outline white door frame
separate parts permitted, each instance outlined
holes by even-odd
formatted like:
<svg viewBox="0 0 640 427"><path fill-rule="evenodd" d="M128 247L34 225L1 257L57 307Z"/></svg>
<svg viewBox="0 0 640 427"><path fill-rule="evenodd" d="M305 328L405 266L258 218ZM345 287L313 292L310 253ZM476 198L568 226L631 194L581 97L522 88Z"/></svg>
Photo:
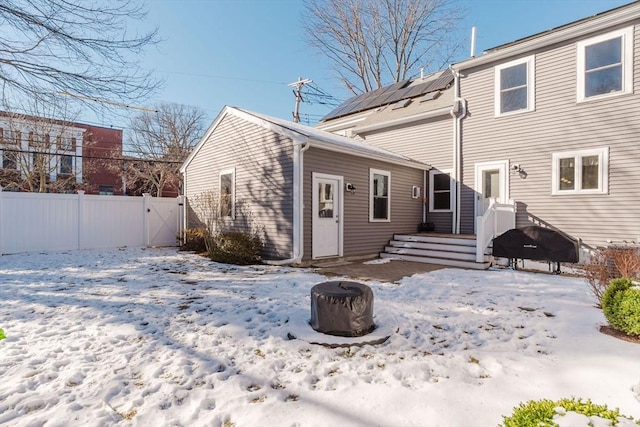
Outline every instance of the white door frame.
<svg viewBox="0 0 640 427"><path fill-rule="evenodd" d="M501 160L499 161L481 162L475 164L475 203L474 208L475 216L479 216L483 214L482 210L483 178L482 173L487 170L496 169L499 171L499 191L500 197L496 200L501 203L506 203L509 199L509 187L508 183L509 177L508 170L509 160Z"/></svg>
<svg viewBox="0 0 640 427"><path fill-rule="evenodd" d="M312 238L312 259L324 257L326 255L319 256L321 257L316 256L315 242L314 235L316 232L314 223L316 222L316 214L318 210L319 204L317 189L318 181L324 179L331 180L335 180L337 183L334 196L334 201L338 203L337 216L338 229L337 250L337 255L330 255L325 257L329 257L335 256L342 257L343 253L344 223L344 177L341 176L312 172L312 212L311 216Z"/></svg>

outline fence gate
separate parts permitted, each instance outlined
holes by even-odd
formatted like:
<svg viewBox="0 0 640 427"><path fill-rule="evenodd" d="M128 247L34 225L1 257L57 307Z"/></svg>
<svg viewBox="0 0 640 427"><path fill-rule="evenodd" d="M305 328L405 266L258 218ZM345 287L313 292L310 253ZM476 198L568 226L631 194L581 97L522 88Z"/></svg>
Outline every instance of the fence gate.
<svg viewBox="0 0 640 427"><path fill-rule="evenodd" d="M145 197L145 204L147 219L147 240L147 246L176 246L178 238L177 234L180 228L178 223L180 218L179 211L180 206L177 200L173 198L166 199L154 197Z"/></svg>

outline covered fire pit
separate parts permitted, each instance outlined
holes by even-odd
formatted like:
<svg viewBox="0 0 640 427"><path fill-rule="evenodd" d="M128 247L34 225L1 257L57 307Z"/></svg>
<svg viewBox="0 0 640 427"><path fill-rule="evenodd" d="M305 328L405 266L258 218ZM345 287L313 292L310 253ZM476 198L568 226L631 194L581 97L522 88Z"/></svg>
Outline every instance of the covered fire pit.
<svg viewBox="0 0 640 427"><path fill-rule="evenodd" d="M311 290L311 326L315 331L330 335L345 337L361 337L373 331L375 327L373 320L373 292L369 287L361 283L349 281L330 281L316 284Z"/></svg>

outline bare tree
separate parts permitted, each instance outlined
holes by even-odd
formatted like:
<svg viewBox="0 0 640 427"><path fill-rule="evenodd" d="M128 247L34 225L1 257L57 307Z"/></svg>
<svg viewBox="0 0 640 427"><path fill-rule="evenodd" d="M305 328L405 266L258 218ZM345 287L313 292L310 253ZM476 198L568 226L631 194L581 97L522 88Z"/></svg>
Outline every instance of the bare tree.
<svg viewBox="0 0 640 427"><path fill-rule="evenodd" d="M180 181L179 168L187 157L202 135L204 128L204 112L199 109L178 104L160 104L153 113L146 111L134 117L131 121L127 144L125 151L131 152L134 157L125 162L127 182L129 187L137 186L145 189L154 195L161 196L164 189L178 189Z"/></svg>
<svg viewBox="0 0 640 427"><path fill-rule="evenodd" d="M0 185L4 188L34 192L69 192L82 188L83 183L82 174L88 172L83 163L83 149L87 147L83 139L84 129L75 126L70 119L56 119L48 118L66 112L65 106L57 105L54 100L43 103L34 102L29 109L30 115L6 112L0 112L0 147L2 158L0 173Z"/></svg>
<svg viewBox="0 0 640 427"><path fill-rule="evenodd" d="M69 93L84 99L99 98L127 102L143 99L157 88L158 84L149 73L141 71L138 55L148 46L157 42L156 31L139 34L129 34L127 25L144 17L145 13L141 5L131 0L110 0L80 1L58 0L29 0L7 1L2 0L0 4L0 79L2 85L2 100L7 110L7 100L32 99L46 100L51 93Z"/></svg>
<svg viewBox="0 0 640 427"><path fill-rule="evenodd" d="M435 71L448 64L453 56L461 46L455 36L456 25L461 19L463 11L454 0L305 0L305 10L303 24L308 42L311 46L328 57L343 84L354 94L370 91L391 83L401 81L416 74L422 68L428 71Z"/></svg>

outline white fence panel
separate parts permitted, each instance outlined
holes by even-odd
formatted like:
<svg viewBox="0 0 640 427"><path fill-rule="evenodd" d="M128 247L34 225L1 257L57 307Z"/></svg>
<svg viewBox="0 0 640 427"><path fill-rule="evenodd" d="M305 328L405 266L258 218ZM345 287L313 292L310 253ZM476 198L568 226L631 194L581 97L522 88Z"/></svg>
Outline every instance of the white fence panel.
<svg viewBox="0 0 640 427"><path fill-rule="evenodd" d="M178 244L176 238L181 224L179 220L181 216L181 199L166 199L150 197L100 196L77 194L52 194L3 192L0 188L0 255L27 252L107 248L123 246L170 246Z"/></svg>
<svg viewBox="0 0 640 427"><path fill-rule="evenodd" d="M78 245L78 231L76 226L78 215L77 195L54 195L48 194L0 192L1 199L0 204L0 252L5 253L27 252L55 250L64 250Z"/></svg>
<svg viewBox="0 0 640 427"><path fill-rule="evenodd" d="M142 197L112 196L84 195L84 201L83 218L81 230L81 249L96 248L110 248L122 246L145 246L144 225L144 203ZM175 200L171 201L176 204Z"/></svg>

